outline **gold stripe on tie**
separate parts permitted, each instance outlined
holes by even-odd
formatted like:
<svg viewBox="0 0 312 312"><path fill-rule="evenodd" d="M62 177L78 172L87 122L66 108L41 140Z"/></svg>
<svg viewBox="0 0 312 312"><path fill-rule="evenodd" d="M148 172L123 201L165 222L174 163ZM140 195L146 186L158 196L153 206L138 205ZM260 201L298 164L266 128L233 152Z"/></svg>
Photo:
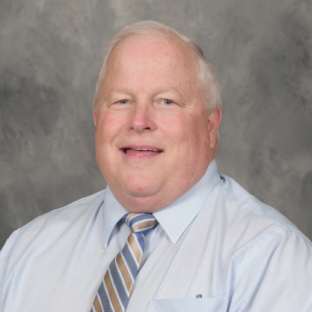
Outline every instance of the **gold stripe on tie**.
<svg viewBox="0 0 312 312"><path fill-rule="evenodd" d="M140 214L141 213L130 213L127 217L125 223L126 221L126 223L128 226L130 222L132 218L133 218Z"/></svg>
<svg viewBox="0 0 312 312"><path fill-rule="evenodd" d="M142 252L140 246L139 246L137 241L133 234L128 237L129 248L130 247L136 259L138 266L140 266L140 264L142 257Z"/></svg>
<svg viewBox="0 0 312 312"><path fill-rule="evenodd" d="M137 232L139 230L143 229L148 228L155 225L158 222L155 220L148 220L134 224L132 228L132 232Z"/></svg>
<svg viewBox="0 0 312 312"><path fill-rule="evenodd" d="M104 281L107 289L109 298L115 312L123 312L123 309L120 303L118 298L110 276L109 272L108 270L104 277Z"/></svg>
<svg viewBox="0 0 312 312"><path fill-rule="evenodd" d="M129 295L130 293L130 291L133 284L133 281L131 276L126 265L122 256L121 253L119 253L116 258L116 260L118 267L120 271L126 287L128 292Z"/></svg>
<svg viewBox="0 0 312 312"><path fill-rule="evenodd" d="M93 305L95 311L98 312L103 312L102 308L97 295L96 294Z"/></svg>

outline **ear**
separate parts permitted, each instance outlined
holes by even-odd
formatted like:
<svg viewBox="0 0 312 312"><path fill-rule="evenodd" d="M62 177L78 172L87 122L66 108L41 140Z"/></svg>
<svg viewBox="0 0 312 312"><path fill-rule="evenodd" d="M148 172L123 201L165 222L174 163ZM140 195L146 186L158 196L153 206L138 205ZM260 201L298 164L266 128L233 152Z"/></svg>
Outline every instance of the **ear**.
<svg viewBox="0 0 312 312"><path fill-rule="evenodd" d="M215 109L209 113L208 118L208 125L210 141L210 148L213 149L216 147L217 141L217 136L218 130L222 117L222 110L219 108L217 108Z"/></svg>
<svg viewBox="0 0 312 312"><path fill-rule="evenodd" d="M93 111L93 118L95 127L96 127L97 117L96 115L97 111L95 108Z"/></svg>

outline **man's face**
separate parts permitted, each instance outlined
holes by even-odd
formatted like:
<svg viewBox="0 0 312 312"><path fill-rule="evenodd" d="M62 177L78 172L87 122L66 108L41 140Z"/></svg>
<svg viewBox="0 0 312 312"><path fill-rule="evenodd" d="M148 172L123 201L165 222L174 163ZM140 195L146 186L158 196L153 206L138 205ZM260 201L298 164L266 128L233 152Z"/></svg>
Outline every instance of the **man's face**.
<svg viewBox="0 0 312 312"><path fill-rule="evenodd" d="M96 128L95 140L97 161L100 169L110 188L117 199L127 210L135 212L154 212L166 206L185 193L203 176L213 156L216 133L222 113L218 110L208 115L205 101L198 78L196 65L192 52L176 40L161 37L133 36L122 41L115 49L111 55L104 80L102 84L98 104L94 112L94 117Z"/></svg>

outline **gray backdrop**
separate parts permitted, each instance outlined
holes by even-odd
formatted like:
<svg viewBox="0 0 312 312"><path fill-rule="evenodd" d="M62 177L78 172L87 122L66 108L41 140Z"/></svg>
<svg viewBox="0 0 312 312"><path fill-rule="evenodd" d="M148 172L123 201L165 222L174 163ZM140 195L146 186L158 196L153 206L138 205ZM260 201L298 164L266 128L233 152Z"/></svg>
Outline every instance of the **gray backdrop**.
<svg viewBox="0 0 312 312"><path fill-rule="evenodd" d="M92 117L92 101L97 76L107 43L114 33L124 25L145 19L152 19L168 24L199 43L208 59L215 65L223 88L224 118L221 127L221 146L217 159L220 171L234 178L257 197L281 211L307 235L312 238L312 54L312 0L276 0L272 1L254 0L173 0L48 0L0 0L0 116L1 120L0 133L0 248L12 231L39 215L105 188L105 182L96 165L94 154L94 129Z"/></svg>

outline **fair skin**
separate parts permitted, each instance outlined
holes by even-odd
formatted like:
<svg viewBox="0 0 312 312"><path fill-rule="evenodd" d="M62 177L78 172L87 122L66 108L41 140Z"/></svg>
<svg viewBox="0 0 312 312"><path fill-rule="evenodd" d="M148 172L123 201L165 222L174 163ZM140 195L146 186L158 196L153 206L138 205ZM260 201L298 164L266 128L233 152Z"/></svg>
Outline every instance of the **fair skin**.
<svg viewBox="0 0 312 312"><path fill-rule="evenodd" d="M131 212L154 212L163 208L181 196L200 180L214 156L216 144L216 134L221 118L220 108L208 113L207 104L198 79L197 68L192 52L177 39L137 35L126 38L116 47L111 56L101 88L99 99L94 112L96 156L99 167L111 190L122 206Z"/></svg>

